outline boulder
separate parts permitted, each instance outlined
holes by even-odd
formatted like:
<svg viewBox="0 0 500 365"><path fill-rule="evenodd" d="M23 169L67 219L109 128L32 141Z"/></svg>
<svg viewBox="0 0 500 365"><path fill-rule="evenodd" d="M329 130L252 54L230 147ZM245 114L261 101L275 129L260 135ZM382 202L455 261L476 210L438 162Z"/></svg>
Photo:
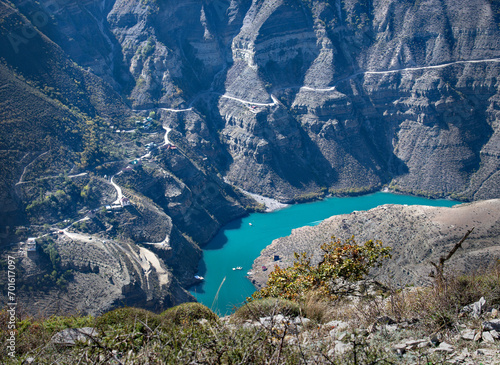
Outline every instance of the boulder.
<svg viewBox="0 0 500 365"><path fill-rule="evenodd" d="M462 331L460 336L461 336L462 339L467 340L473 341L475 336L475 331L471 329L467 329L463 331Z"/></svg>
<svg viewBox="0 0 500 365"><path fill-rule="evenodd" d="M479 318L479 317L482 313L486 304L486 301L484 297L482 297L476 302L468 305L462 308L461 312L464 313L468 313L474 318Z"/></svg>
<svg viewBox="0 0 500 365"><path fill-rule="evenodd" d="M500 331L500 319L494 319L487 321L483 322L483 329L486 331L492 331L490 330Z"/></svg>
<svg viewBox="0 0 500 365"><path fill-rule="evenodd" d="M66 329L56 333L52 338L51 341L53 344L63 346L73 346L80 342L90 342L98 333L96 328L90 327L85 327L81 328L72 328Z"/></svg>

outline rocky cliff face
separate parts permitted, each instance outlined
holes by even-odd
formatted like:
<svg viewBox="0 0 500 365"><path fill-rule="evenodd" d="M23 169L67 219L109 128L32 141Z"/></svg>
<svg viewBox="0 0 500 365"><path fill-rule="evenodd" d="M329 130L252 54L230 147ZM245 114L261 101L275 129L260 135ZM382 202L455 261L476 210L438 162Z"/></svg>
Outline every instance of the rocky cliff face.
<svg viewBox="0 0 500 365"><path fill-rule="evenodd" d="M393 258L384 262L383 267L372 271L378 280L395 285L420 285L430 283L429 274L434 270L430 262L438 263L440 257L447 254L469 229L475 228L462 246L445 265L445 269L470 274L479 269L495 263L499 253L498 242L500 235L500 221L497 213L500 206L500 200L496 199L459 205L449 208L422 206L385 205L370 210L332 217L313 227L307 226L293 230L291 235L273 241L254 262L251 279L258 288L267 282L268 271L263 271L262 266L272 267L276 264L282 267L291 266L294 260L294 252L305 252L313 256L313 262L318 263L321 259L322 251L319 247L326 242L330 242L332 235L343 240L354 235L357 242L361 244L370 239L381 240L385 246L393 247ZM280 261L274 262L274 255L280 256Z"/></svg>
<svg viewBox="0 0 500 365"><path fill-rule="evenodd" d="M107 240L100 238L88 239L90 237L71 232L69 237L63 233L51 241L58 252L59 262L57 269L63 272L71 272L63 286L60 281L55 287L51 287L43 277L48 276L45 272L48 259L40 247L36 254L31 254L19 260L18 270L19 276L19 286L23 285L25 289L19 292L19 299L27 313L48 316L63 313L86 313L97 315L113 308L124 305L141 307L156 311L187 301L194 301L193 297L185 290L174 275L164 263L167 257L173 255L169 246L149 245L138 247L134 244L116 240Z"/></svg>
<svg viewBox="0 0 500 365"><path fill-rule="evenodd" d="M355 188L369 190L388 183L402 191L436 196L456 194L468 199L495 197L498 193L496 141L497 137L497 83L499 38L495 10L489 2L426 1L417 3L348 1L344 2L258 1L251 2L218 1L207 4L190 2L175 6L162 2L147 5L116 2L108 17L113 32L124 48L130 46L135 54L126 60L137 82L131 98L138 107L193 105L205 113L204 122L211 126L203 139L215 146L228 180L251 191L289 200L300 194L325 187L335 191ZM193 128L191 134L203 135L203 128ZM128 20L132 12L136 14L134 22Z"/></svg>
<svg viewBox="0 0 500 365"><path fill-rule="evenodd" d="M120 216L98 215L90 225L92 234L134 243L169 242L172 255L161 258L183 286L191 284L200 255L198 245L207 242L223 224L257 206L253 200L243 195L236 187L285 202L300 201L327 193L363 193L388 185L397 191L432 196L452 196L470 201L500 196L499 86L500 56L499 4L495 1L428 0L419 2L347 0L228 0L171 2L162 0L45 0L37 1L0 1L0 76L1 114L5 131L0 141L2 166L0 232L7 243L19 240L19 226L51 225L50 230L65 226L64 219L81 220L88 209L98 209L119 200L109 179L112 175L134 206ZM143 164L130 174L119 172L137 158ZM176 150L145 149L167 143L178 145ZM154 125L143 126L141 120L151 114ZM46 229L38 228L29 234L46 234Z"/></svg>
<svg viewBox="0 0 500 365"><path fill-rule="evenodd" d="M431 0L416 2L382 1L309 1L285 0L186 2L175 4L163 1L143 1L59 2L53 13L47 1L44 9L57 20L46 31L71 57L90 69L128 97L135 109L196 107L199 121L193 125L193 117L182 115L177 123L191 136L192 148L216 159L218 168L231 183L252 191L286 200L325 187L335 191L375 189L383 184L391 184L394 189L412 193L439 196L454 194L465 199L480 199L498 196L498 125L497 121L499 34L497 4L486 0L460 1Z"/></svg>

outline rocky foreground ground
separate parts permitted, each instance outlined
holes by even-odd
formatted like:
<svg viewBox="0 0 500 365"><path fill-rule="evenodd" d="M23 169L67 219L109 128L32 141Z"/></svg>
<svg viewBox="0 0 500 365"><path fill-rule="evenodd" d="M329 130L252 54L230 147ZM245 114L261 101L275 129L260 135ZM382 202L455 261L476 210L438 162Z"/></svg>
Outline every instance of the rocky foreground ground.
<svg viewBox="0 0 500 365"><path fill-rule="evenodd" d="M354 284L354 295L339 306L313 301L300 304L270 299L250 303L229 316L219 318L207 308L197 303L184 304L158 315L145 311L131 308L119 309L94 319L79 319L87 327L73 327L49 333L48 329L60 326L65 320L50 319L40 325L25 320L17 343L24 346L16 358L24 364L43 364L48 363L73 364L79 359L83 363L130 364L142 363L161 364L213 364L217 363L270 364L473 364L491 365L500 363L500 321L498 307L490 298L477 301L450 313L449 322L440 326L439 319L414 306L410 311L395 307L395 302L409 304L412 298L419 295L428 303L436 301L436 293L423 288L411 288L390 296L377 294L379 287L372 282ZM37 330L39 337L26 344ZM13 359L4 357L5 364Z"/></svg>

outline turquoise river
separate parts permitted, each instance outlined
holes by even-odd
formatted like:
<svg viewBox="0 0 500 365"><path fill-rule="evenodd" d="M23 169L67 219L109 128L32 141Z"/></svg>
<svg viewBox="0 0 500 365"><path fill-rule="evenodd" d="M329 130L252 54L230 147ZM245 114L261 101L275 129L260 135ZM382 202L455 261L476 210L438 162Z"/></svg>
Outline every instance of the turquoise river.
<svg viewBox="0 0 500 365"><path fill-rule="evenodd" d="M304 204L293 205L283 209L268 213L255 213L227 224L208 245L203 248L203 258L200 264L199 275L204 277L204 281L197 285L190 288L191 293L202 303L221 315L229 314L235 306L239 306L256 290L246 277L246 273L251 269L254 259L259 256L260 252L275 239L290 234L292 229L307 225L317 225L324 219L334 215L345 214L355 211L367 210L385 204L396 204L442 206L452 206L458 203L450 200L435 200L389 193L378 192L373 194L358 197L330 198L320 201ZM242 270L233 270L234 267L242 267ZM218 298L214 300L218 291Z"/></svg>

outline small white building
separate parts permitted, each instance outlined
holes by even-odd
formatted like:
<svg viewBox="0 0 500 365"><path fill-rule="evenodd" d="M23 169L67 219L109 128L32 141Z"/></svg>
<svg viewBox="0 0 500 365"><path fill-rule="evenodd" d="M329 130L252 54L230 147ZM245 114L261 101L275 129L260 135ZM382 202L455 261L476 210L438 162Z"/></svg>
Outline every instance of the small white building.
<svg viewBox="0 0 500 365"><path fill-rule="evenodd" d="M26 254L28 257L36 255L37 251L37 246L36 239L34 238L28 238L26 245Z"/></svg>
<svg viewBox="0 0 500 365"><path fill-rule="evenodd" d="M123 197L120 201L121 206L123 207L131 205L130 201L127 197Z"/></svg>

